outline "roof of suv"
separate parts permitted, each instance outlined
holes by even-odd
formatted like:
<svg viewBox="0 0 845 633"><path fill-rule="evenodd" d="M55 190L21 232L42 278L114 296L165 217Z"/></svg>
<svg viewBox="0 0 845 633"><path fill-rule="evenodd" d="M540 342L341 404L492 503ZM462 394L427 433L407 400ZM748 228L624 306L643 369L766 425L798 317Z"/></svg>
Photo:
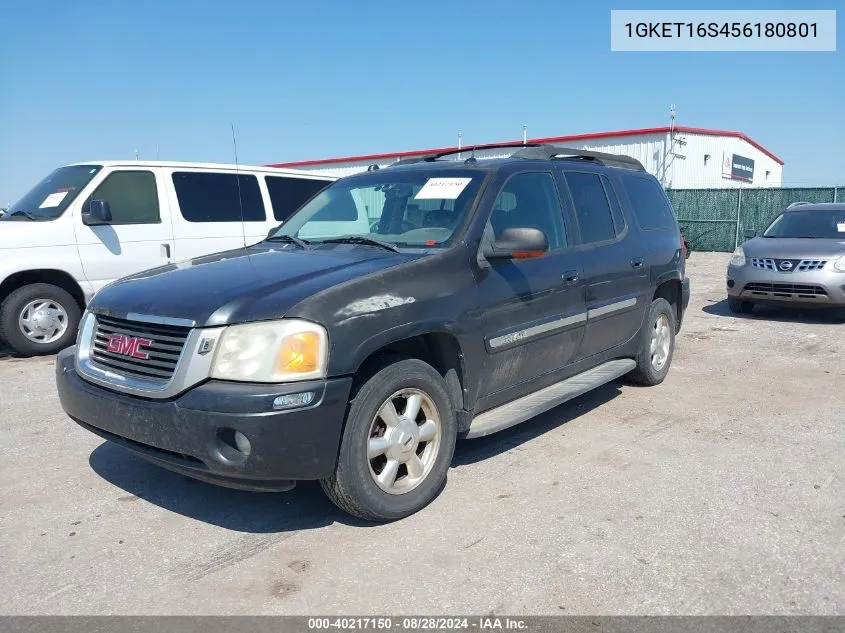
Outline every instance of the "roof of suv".
<svg viewBox="0 0 845 633"><path fill-rule="evenodd" d="M794 206L792 206L784 210L784 212L809 211L845 211L845 203L807 203Z"/></svg>

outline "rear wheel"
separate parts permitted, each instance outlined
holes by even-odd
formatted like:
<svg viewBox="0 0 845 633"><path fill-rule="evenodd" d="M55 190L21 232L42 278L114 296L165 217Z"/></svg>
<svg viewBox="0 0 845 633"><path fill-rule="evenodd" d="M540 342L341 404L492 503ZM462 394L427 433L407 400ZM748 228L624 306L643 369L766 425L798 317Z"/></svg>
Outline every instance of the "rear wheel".
<svg viewBox="0 0 845 633"><path fill-rule="evenodd" d="M338 507L359 518L376 521L390 521L407 517L429 504L443 488L454 451L457 434L455 413L443 379L431 366L419 360L409 359L396 362L379 371L365 382L350 404L336 469L333 476L320 482L324 491Z"/></svg>
<svg viewBox="0 0 845 633"><path fill-rule="evenodd" d="M17 353L26 356L53 354L70 345L75 339L81 316L81 311L74 298L66 290L51 284L38 283L21 287L9 294L0 306L0 337L8 343Z"/></svg>
<svg viewBox="0 0 845 633"><path fill-rule="evenodd" d="M731 312L735 314L748 314L752 312L754 307L753 303L734 298L728 297L728 305Z"/></svg>
<svg viewBox="0 0 845 633"><path fill-rule="evenodd" d="M674 349L676 326L676 312L672 305L664 298L657 298L652 302L641 334L638 352L636 357L637 367L628 375L631 381L644 386L652 386L662 383L668 373L672 360Z"/></svg>

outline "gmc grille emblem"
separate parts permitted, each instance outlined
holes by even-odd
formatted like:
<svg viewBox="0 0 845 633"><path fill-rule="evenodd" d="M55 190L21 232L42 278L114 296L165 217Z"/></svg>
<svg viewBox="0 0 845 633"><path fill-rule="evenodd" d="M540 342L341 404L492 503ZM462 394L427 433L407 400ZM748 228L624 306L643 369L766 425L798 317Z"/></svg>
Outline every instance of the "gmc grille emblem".
<svg viewBox="0 0 845 633"><path fill-rule="evenodd" d="M154 342L149 339L135 337L117 333L112 333L107 336L107 349L110 352L143 360L148 360L150 356L149 353L140 348L150 345Z"/></svg>

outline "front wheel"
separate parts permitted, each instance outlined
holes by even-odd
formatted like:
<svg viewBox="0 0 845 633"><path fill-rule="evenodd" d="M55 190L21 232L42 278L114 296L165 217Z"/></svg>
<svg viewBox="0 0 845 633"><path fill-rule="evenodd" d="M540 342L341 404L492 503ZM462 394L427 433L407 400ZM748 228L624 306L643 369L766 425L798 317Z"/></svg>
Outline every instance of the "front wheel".
<svg viewBox="0 0 845 633"><path fill-rule="evenodd" d="M662 383L668 373L674 350L676 326L676 314L674 308L666 299L658 298L652 302L641 334L638 352L636 357L637 367L629 374L629 378L635 383L646 386L654 386Z"/></svg>
<svg viewBox="0 0 845 633"><path fill-rule="evenodd" d="M334 476L320 482L324 491L338 507L359 518L375 521L392 521L406 517L424 508L438 495L444 486L456 444L457 428L455 412L442 377L429 365L413 358L391 364L375 374L364 383L350 404Z"/></svg>
<svg viewBox="0 0 845 633"><path fill-rule="evenodd" d="M21 287L9 294L0 306L0 337L18 353L25 356L53 354L72 344L75 339L81 316L81 311L74 298L66 290L51 284L38 283Z"/></svg>

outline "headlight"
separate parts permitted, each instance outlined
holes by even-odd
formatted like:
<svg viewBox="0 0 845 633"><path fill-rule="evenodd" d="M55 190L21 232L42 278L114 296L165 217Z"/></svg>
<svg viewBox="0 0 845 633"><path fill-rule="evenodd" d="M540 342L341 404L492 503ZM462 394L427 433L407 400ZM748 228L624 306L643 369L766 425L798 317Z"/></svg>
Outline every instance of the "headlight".
<svg viewBox="0 0 845 633"><path fill-rule="evenodd" d="M327 335L324 328L311 322L290 319L229 326L224 331L218 344L211 370L211 377L224 380L275 383L326 377L327 355Z"/></svg>
<svg viewBox="0 0 845 633"><path fill-rule="evenodd" d="M834 264L834 269L840 272L845 272L845 255L844 255L838 259Z"/></svg>
<svg viewBox="0 0 845 633"><path fill-rule="evenodd" d="M730 264L734 266L740 267L746 265L746 259L744 251L742 247L737 247L732 256L730 260Z"/></svg>

